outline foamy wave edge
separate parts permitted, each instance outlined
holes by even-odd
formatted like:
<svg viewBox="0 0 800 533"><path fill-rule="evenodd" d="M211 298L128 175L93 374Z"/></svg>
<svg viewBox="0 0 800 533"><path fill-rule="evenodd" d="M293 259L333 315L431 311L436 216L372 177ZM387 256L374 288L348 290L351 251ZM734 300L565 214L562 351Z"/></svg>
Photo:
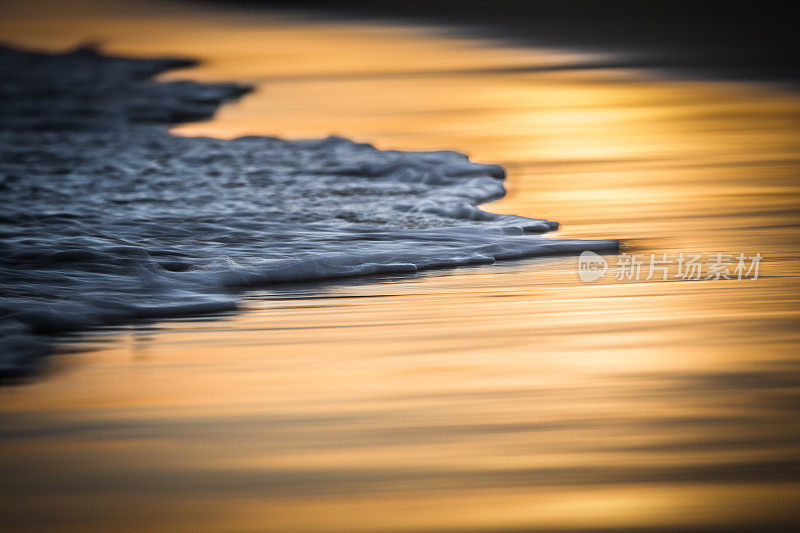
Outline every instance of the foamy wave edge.
<svg viewBox="0 0 800 533"><path fill-rule="evenodd" d="M9 294L0 300L0 375L17 375L35 369L38 358L52 350L54 334L150 319L235 310L241 289L256 286L448 268L554 254L615 251L619 242L546 239L537 235L558 228L555 222L484 212L477 205L504 195L502 167L472 163L459 153L382 151L337 137L311 141L287 141L262 136L230 140L173 137L164 125L210 116L221 102L244 94L247 89L236 85L203 85L191 82L156 83L149 80L152 74L191 63L173 59L145 60L107 57L88 49L52 55L0 48L1 90L8 103L0 136L3 179L0 190L8 205L0 220L4 237L0 286Z"/></svg>

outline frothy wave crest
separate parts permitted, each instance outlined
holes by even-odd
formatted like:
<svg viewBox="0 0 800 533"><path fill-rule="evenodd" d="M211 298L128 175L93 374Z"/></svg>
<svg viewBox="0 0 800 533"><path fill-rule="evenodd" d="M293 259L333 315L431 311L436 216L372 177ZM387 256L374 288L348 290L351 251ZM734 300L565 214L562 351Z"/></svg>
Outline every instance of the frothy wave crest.
<svg viewBox="0 0 800 533"><path fill-rule="evenodd" d="M0 93L4 102L0 132L0 235L0 374L22 371L51 347L48 334L146 318L211 312L235 308L237 288L291 281L318 280L476 264L555 253L616 249L616 241L553 240L534 235L557 229L555 222L484 212L477 205L504 195L502 167L472 163L460 153L382 151L340 138L295 142L262 136L231 140L172 137L165 124L208 117L222 101L240 96L247 89L236 85L203 85L191 82L157 83L147 79L155 73L188 63L180 60L140 60L107 57L85 49L55 56L0 48Z"/></svg>

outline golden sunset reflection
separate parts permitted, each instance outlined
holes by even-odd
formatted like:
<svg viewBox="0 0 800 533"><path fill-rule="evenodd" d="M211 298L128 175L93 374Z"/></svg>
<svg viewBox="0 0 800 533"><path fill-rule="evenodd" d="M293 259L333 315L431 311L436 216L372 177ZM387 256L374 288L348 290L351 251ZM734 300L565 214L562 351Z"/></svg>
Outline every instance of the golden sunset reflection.
<svg viewBox="0 0 800 533"><path fill-rule="evenodd" d="M560 221L558 237L626 239L627 253L764 255L759 280L617 281L612 274L589 285L577 279L575 257L523 261L408 277L272 288L248 292L241 314L119 328L65 340L63 354L51 357L48 375L21 386L0 388L0 508L7 523L70 531L380 531L538 531L722 529L800 521L799 324L800 95L762 84L671 79L660 73L618 69L562 70L561 66L586 62L597 55L511 47L429 28L308 20L291 15L220 11L202 4L103 4L83 0L64 5L8 1L0 30L8 43L55 50L94 40L107 52L135 55L181 55L205 60L196 68L169 73L162 78L254 83L255 92L222 108L213 120L174 127L175 134L231 138L251 134L311 138L335 134L389 149L454 149L506 167L508 196L488 206L489 210Z"/></svg>

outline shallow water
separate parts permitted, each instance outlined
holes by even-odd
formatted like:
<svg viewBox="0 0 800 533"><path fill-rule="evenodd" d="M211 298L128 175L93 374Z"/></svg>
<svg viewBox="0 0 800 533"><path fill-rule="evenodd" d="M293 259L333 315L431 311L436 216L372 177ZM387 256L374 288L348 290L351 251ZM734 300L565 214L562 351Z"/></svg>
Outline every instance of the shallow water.
<svg viewBox="0 0 800 533"><path fill-rule="evenodd" d="M551 51L508 49L424 29L296 21L231 13L210 21L198 7L189 18L182 6L145 10L134 6L91 10L93 18L60 19L57 25L40 13L35 21L12 5L0 27L11 42L59 48L87 38L102 39L108 51L131 54L182 54L210 60L199 68L167 76L257 83L257 92L223 108L212 122L176 127L177 134L231 137L247 133L317 138L335 133L389 149L454 149L508 168L507 196L486 209L562 222L561 237L630 239L629 253L649 253L762 254L758 280L679 280L671 264L670 280L631 280L614 280L616 257L605 279L582 284L574 258L537 260L340 284L288 286L248 293L244 312L207 319L161 322L67 338L47 375L20 386L0 389L0 482L5 523L80 531L114 529L333 531L676 529L773 529L798 520L800 457L798 290L800 97L776 87L667 79L649 71L562 71L541 69L587 59Z"/></svg>

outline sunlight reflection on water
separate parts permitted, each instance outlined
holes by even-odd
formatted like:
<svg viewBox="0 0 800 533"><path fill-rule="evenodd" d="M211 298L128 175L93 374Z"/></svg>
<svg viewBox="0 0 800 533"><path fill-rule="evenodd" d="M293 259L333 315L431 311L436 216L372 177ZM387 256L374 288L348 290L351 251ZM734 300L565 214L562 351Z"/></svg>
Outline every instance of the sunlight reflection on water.
<svg viewBox="0 0 800 533"><path fill-rule="evenodd" d="M179 54L209 59L200 67L164 77L255 82L256 93L223 108L213 121L174 128L180 134L232 137L248 133L313 138L335 133L390 149L455 149L509 168L508 195L489 209L561 221L560 236L630 238L630 252L761 253L765 258L757 281L579 282L574 258L528 261L372 283L348 283L254 291L247 300L247 312L214 320L174 321L78 339L95 350L53 358L53 373L28 385L0 390L0 479L6 523L56 525L78 531L113 529L336 531L551 529L681 527L728 529L796 520L800 470L798 248L800 149L800 96L761 85L671 80L638 71L544 71L588 56L496 46L421 29L303 21L232 12L212 19L206 7L187 17L183 3L149 10L134 6L90 10L93 16L69 18L12 4L0 27L9 42L57 48L96 38L111 52L134 54Z"/></svg>

